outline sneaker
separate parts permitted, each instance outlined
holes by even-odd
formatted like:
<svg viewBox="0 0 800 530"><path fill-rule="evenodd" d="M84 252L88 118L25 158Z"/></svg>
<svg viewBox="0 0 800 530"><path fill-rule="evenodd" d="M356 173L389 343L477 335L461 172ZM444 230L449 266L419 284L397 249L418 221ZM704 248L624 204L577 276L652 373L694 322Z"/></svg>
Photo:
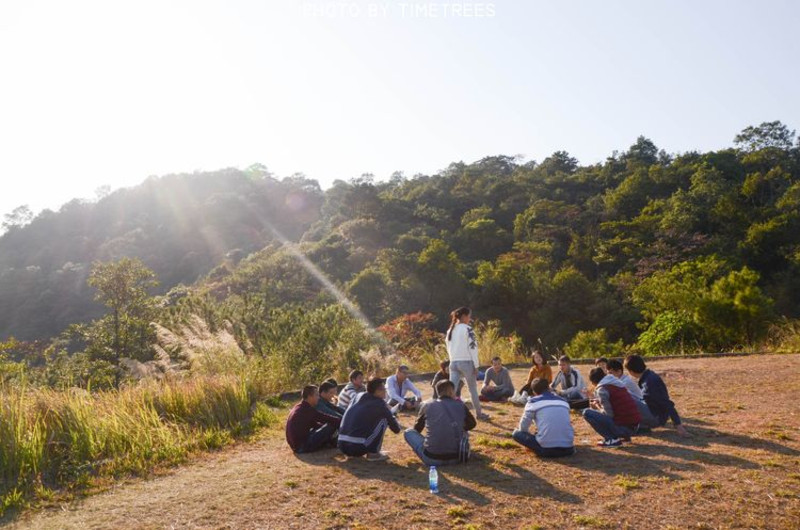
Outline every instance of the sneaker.
<svg viewBox="0 0 800 530"><path fill-rule="evenodd" d="M378 453L368 453L366 456L366 460L371 461L385 461L389 459L389 457L388 453L382 451Z"/></svg>
<svg viewBox="0 0 800 530"><path fill-rule="evenodd" d="M617 438L613 438L615 439L608 439L597 442L597 446L602 447L619 447L623 444L621 440Z"/></svg>
<svg viewBox="0 0 800 530"><path fill-rule="evenodd" d="M393 415L397 415L400 409L401 405L399 403L392 407L391 408L391 412Z"/></svg>
<svg viewBox="0 0 800 530"><path fill-rule="evenodd" d="M515 395L509 400L515 404L519 405L523 405L527 404L528 396L527 392L522 391L524 392L520 393L515 393Z"/></svg>
<svg viewBox="0 0 800 530"><path fill-rule="evenodd" d="M491 417L487 414L482 412L479 414L477 414L477 419L483 421L488 421L490 418Z"/></svg>

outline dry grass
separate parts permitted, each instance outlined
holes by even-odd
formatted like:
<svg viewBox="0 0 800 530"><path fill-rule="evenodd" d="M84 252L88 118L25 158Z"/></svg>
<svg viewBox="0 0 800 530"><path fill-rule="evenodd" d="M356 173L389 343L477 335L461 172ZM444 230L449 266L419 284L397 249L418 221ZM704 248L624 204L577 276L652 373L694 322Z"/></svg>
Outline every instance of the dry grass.
<svg viewBox="0 0 800 530"><path fill-rule="evenodd" d="M800 355L660 361L651 366L663 375L693 438L681 439L671 428L659 429L618 450L594 447L596 437L578 415L574 416L578 454L569 459L542 461L521 447L507 447L508 433L518 421L520 409L510 404L487 405L493 421L479 424L473 440L487 440L474 448L475 459L469 465L440 469L440 496L428 493L427 472L400 437L388 433L384 447L393 457L387 464L345 459L334 450L297 457L286 447L281 429L273 429L259 442L235 446L150 480L134 479L98 496L19 518L10 527L27 528L325 528L455 528L506 529L529 528L748 528L795 529L800 518L800 413L794 399L800 389L800 378L765 376L777 364L783 374L800 374ZM410 427L413 418L403 415L400 422ZM525 375L521 370L513 374L518 383Z"/></svg>

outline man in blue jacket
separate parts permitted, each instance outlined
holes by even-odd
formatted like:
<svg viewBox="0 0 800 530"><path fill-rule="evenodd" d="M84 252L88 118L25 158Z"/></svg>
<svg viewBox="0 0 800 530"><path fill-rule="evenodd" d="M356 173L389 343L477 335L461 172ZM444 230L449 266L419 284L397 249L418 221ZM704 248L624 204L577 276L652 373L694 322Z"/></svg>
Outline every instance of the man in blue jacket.
<svg viewBox="0 0 800 530"><path fill-rule="evenodd" d="M386 390L384 381L379 378L369 380L365 392L358 394L343 416L339 432L338 446L342 453L350 457L357 457L366 456L367 460L374 461L388 460L388 455L380 450L387 426L396 434L400 433L401 428L386 402Z"/></svg>
<svg viewBox="0 0 800 530"><path fill-rule="evenodd" d="M674 404L670 399L667 387L660 376L647 368L645 363L640 355L629 355L625 361L625 367L633 378L638 379L638 385L642 392L642 400L636 400L642 417L641 425L651 428L664 426L668 420L672 420L679 435L685 437L690 435L683 425Z"/></svg>

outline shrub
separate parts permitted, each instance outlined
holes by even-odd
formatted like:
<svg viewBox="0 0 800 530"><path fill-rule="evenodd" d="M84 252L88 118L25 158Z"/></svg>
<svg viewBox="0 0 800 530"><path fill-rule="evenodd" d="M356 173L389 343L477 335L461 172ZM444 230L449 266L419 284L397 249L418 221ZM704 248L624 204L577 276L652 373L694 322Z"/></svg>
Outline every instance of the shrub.
<svg viewBox="0 0 800 530"><path fill-rule="evenodd" d="M620 356L624 350L624 346L621 340L614 342L609 341L605 329L601 328L596 330L578 332L564 348L565 353L573 358L584 358L611 357Z"/></svg>
<svg viewBox="0 0 800 530"><path fill-rule="evenodd" d="M668 311L659 315L651 325L640 335L637 345L645 355L682 354L693 341L698 332L697 327L691 317L683 312Z"/></svg>

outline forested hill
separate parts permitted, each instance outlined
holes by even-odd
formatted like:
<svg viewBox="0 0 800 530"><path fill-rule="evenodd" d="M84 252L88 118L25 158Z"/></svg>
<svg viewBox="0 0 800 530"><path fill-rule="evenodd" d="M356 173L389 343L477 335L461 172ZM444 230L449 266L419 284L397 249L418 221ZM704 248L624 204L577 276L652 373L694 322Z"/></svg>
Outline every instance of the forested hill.
<svg viewBox="0 0 800 530"><path fill-rule="evenodd" d="M272 224L288 238L298 240L301 251L378 325L414 311L432 313L441 320L451 308L470 302L480 320L495 319L530 343L538 340L559 347L582 331L593 331L595 339L620 340L656 351L690 343L709 349L754 343L779 316L800 316L800 150L793 131L776 121L743 130L726 150L668 155L643 136L622 153L615 152L602 164L583 166L563 151L541 161L522 163L511 157L492 156L471 164L454 163L436 175L398 176L379 183L366 176L320 191L316 183L301 179L274 180L263 170L208 173L165 177L113 194L95 204L70 203L57 213L45 212L27 226L13 228L0 241L0 336L43 337L60 331L67 323L90 319L100 313L84 283L90 261L137 255L158 274L162 292L180 282L190 283L224 261L199 286L217 299L259 299L262 309L284 305L312 307L327 302L320 284L285 247L273 242ZM237 248L241 256L260 249L238 264L224 257Z"/></svg>
<svg viewBox="0 0 800 530"><path fill-rule="evenodd" d="M113 261L125 256L138 257L158 275L161 293L180 283L191 284L227 258L233 260L262 248L275 238L270 223L287 237L298 239L318 217L323 196L317 183L300 177L275 180L261 167L255 166L247 171L227 170L210 173L181 174L149 179L139 186L117 191L96 202L73 200L56 212L44 211L28 224L10 227L0 239L0 339L13 335L19 339L47 338L60 332L69 324L87 321L103 314L103 306L93 301L94 292L86 282L93 261Z"/></svg>

